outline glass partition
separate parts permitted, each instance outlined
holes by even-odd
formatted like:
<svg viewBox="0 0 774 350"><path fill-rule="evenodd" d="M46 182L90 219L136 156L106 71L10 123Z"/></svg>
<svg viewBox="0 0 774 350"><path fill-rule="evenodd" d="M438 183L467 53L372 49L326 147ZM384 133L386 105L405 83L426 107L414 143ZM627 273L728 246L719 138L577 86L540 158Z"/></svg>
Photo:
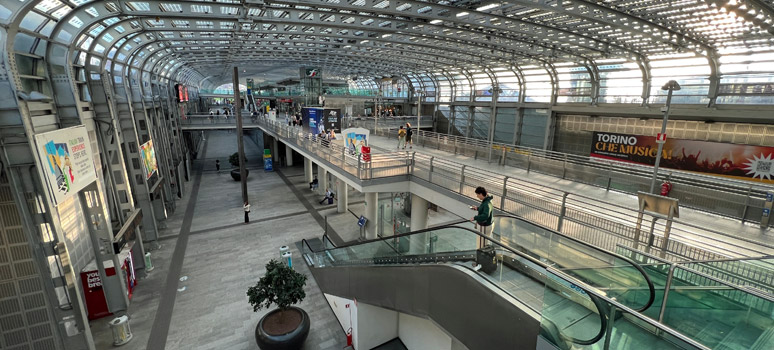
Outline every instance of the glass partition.
<svg viewBox="0 0 774 350"><path fill-rule="evenodd" d="M619 255L586 244L550 230L535 225L514 217L500 216L494 218L493 239L510 248L517 250L566 273L589 285L597 288L611 298L615 298L621 303L639 311L647 309L654 299L653 285L643 270L634 262Z"/></svg>

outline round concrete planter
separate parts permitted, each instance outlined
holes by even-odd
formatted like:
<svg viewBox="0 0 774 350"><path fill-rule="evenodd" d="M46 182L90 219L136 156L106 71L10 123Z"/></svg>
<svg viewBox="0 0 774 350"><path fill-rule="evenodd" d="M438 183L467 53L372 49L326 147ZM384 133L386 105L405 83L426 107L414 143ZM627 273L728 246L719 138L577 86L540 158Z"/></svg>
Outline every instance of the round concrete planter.
<svg viewBox="0 0 774 350"><path fill-rule="evenodd" d="M240 181L241 179L240 169L232 169L230 173L232 178L236 181ZM249 169L245 169L246 173L246 178L249 174Z"/></svg>
<svg viewBox="0 0 774 350"><path fill-rule="evenodd" d="M266 319L275 317L279 317L279 309L275 309L267 314L260 320L255 332L256 341L261 350L290 350L301 349L310 329L310 320L308 314L302 309L292 306L288 309L296 311L301 314L301 320L294 330L284 334L278 335L271 335L265 332L263 325Z"/></svg>

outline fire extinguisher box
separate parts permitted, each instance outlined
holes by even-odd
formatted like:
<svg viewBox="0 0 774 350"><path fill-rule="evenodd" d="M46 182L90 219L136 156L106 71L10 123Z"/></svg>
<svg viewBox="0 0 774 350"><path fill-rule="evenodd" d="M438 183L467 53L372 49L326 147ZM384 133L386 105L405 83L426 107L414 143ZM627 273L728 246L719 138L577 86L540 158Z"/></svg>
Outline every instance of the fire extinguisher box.
<svg viewBox="0 0 774 350"><path fill-rule="evenodd" d="M83 268L80 275L84 293L84 298L89 320L93 320L108 316L112 314L109 310L103 284L97 267L96 260L93 260ZM122 264L120 277L119 281L125 284L128 298L132 299L133 290L137 282L133 263L131 246L126 246L118 255L119 260ZM112 260L104 261L106 277L116 276L116 270Z"/></svg>

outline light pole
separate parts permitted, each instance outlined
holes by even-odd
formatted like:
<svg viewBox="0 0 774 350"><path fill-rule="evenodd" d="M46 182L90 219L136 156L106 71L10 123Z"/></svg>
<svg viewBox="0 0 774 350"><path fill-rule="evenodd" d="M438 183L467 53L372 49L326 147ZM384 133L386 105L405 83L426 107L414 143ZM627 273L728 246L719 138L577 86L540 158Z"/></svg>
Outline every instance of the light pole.
<svg viewBox="0 0 774 350"><path fill-rule="evenodd" d="M414 90L414 92L417 97L417 123L416 127L417 131L417 136L421 135L420 134L421 124L421 100L424 95L425 95L425 91L423 90Z"/></svg>
<svg viewBox="0 0 774 350"><path fill-rule="evenodd" d="M649 193L654 193L660 161L662 156L663 147L666 140L666 129L670 111L673 91L677 91L681 89L680 85L674 80L669 80L662 88L662 90L667 90L668 92L665 106L660 109L664 112L661 131L660 135L663 135L661 140L657 139L658 147L657 153L654 166L654 170Z"/></svg>

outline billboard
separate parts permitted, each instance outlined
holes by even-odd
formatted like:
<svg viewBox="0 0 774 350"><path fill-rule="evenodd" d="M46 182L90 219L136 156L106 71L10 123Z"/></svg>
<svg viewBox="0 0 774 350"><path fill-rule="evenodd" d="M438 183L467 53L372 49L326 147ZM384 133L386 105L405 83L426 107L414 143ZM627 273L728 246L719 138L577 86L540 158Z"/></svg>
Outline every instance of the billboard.
<svg viewBox="0 0 774 350"><path fill-rule="evenodd" d="M370 132L368 129L362 128L349 128L344 130L340 133L345 141L345 145L351 154L355 155L359 155L363 146L368 146L368 139Z"/></svg>
<svg viewBox="0 0 774 350"><path fill-rule="evenodd" d="M312 134L319 134L320 130L320 126L319 123L322 117L323 110L319 108L303 108L302 111L303 124L306 128L307 126Z"/></svg>
<svg viewBox="0 0 774 350"><path fill-rule="evenodd" d="M327 131L334 130L335 133L340 134L341 132L341 109L323 109L323 121L325 125L324 128Z"/></svg>
<svg viewBox="0 0 774 350"><path fill-rule="evenodd" d="M35 135L35 141L44 179L48 189L51 199L55 206L60 204L68 197L76 193L97 179L90 142L86 128L82 126L68 128Z"/></svg>
<svg viewBox="0 0 774 350"><path fill-rule="evenodd" d="M319 78L321 75L321 70L318 68L306 68L305 71L305 76L308 77L315 77Z"/></svg>
<svg viewBox="0 0 774 350"><path fill-rule="evenodd" d="M140 146L140 155L142 159L146 175L146 179L150 178L158 169L155 153L152 140L150 140L144 144Z"/></svg>
<svg viewBox="0 0 774 350"><path fill-rule="evenodd" d="M660 167L701 173L743 180L774 184L774 147L756 146L703 141L676 139L667 139L663 148ZM594 132L592 138L591 157L654 166L658 145L654 136L632 135L602 132Z"/></svg>

